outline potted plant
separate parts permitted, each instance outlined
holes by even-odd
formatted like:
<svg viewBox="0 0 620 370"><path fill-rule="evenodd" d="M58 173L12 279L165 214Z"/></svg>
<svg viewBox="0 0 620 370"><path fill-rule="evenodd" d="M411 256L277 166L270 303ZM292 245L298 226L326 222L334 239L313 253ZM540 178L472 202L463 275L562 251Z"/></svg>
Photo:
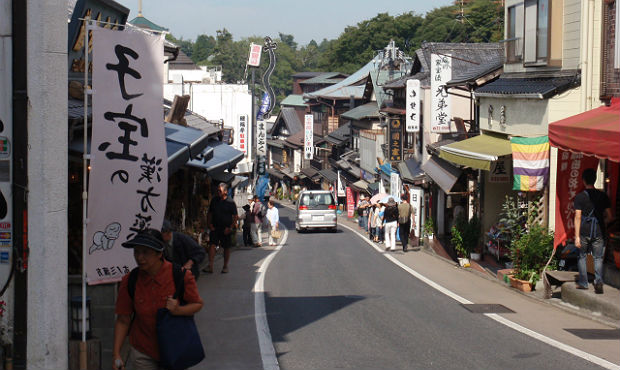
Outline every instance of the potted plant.
<svg viewBox="0 0 620 370"><path fill-rule="evenodd" d="M464 239L461 231L456 224L451 227L451 243L455 250L457 255L457 258L461 267L470 267L469 258L469 252L465 247Z"/></svg>
<svg viewBox="0 0 620 370"><path fill-rule="evenodd" d="M478 261L481 259L481 254L477 251L479 251L479 245L482 234L481 229L481 223L479 217L472 217L467 223L465 227L465 231L463 236L465 248L469 253L471 259Z"/></svg>
<svg viewBox="0 0 620 370"><path fill-rule="evenodd" d="M511 257L513 262L514 274L511 278L511 286L524 291L531 291L533 287L540 278L540 275L553 250L553 234L547 231L547 229L535 223L528 223L528 227L519 235L517 235L510 245Z"/></svg>
<svg viewBox="0 0 620 370"><path fill-rule="evenodd" d="M428 239L431 240L433 239L434 229L434 223L432 217L430 217L426 219L424 226L424 232Z"/></svg>

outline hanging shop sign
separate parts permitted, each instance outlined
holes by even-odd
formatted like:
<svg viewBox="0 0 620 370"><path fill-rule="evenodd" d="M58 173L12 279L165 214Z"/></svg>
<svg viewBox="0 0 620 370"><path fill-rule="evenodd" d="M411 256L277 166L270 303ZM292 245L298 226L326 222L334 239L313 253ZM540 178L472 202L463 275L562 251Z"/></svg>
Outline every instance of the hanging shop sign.
<svg viewBox="0 0 620 370"><path fill-rule="evenodd" d="M251 43L250 46L249 56L248 60L247 65L253 67L259 67L260 65L261 58L263 45Z"/></svg>
<svg viewBox="0 0 620 370"><path fill-rule="evenodd" d="M451 97L448 93L445 84L452 79L452 66L451 55L447 55L431 54L431 132L436 133L450 133L451 107Z"/></svg>
<svg viewBox="0 0 620 370"><path fill-rule="evenodd" d="M390 119L389 141L390 161L402 161L402 133L403 129L400 119Z"/></svg>
<svg viewBox="0 0 620 370"><path fill-rule="evenodd" d="M117 282L136 265L131 250L120 245L145 228L160 229L166 208L168 172L164 127L162 121L163 37L140 32L114 31L93 26L93 82L91 168L89 184L87 237L85 255L85 265L88 284Z"/></svg>
<svg viewBox="0 0 620 370"><path fill-rule="evenodd" d="M390 175L390 193L394 200L398 201L400 198L400 187L401 187L399 174L393 171Z"/></svg>
<svg viewBox="0 0 620 370"><path fill-rule="evenodd" d="M354 217L355 209L355 203L353 193L350 187L346 187L347 211L347 217L350 218Z"/></svg>
<svg viewBox="0 0 620 370"><path fill-rule="evenodd" d="M257 155L261 155L266 156L267 153L266 148L267 150L266 141L266 122L262 120L258 120L260 121L257 121Z"/></svg>
<svg viewBox="0 0 620 370"><path fill-rule="evenodd" d="M499 158L497 161L491 162L489 176L489 183L506 183L510 182L510 174L511 160L504 158Z"/></svg>
<svg viewBox="0 0 620 370"><path fill-rule="evenodd" d="M236 142L239 150L243 152L245 157L247 157L248 149L248 115L239 115L238 120L239 126L237 132L237 138Z"/></svg>
<svg viewBox="0 0 620 370"><path fill-rule="evenodd" d="M414 133L419 131L420 123L420 80L407 80L406 91L406 133Z"/></svg>
<svg viewBox="0 0 620 370"><path fill-rule="evenodd" d="M313 115L309 114L304 116L305 137L304 135L304 158L309 160L313 159L314 146L313 145L313 128L314 124L313 119Z"/></svg>
<svg viewBox="0 0 620 370"><path fill-rule="evenodd" d="M415 231L415 235L419 237L421 236L421 213L422 201L424 196L424 192L422 188L416 187L411 187L409 192L410 196L410 203L413 208L412 223L412 227Z"/></svg>
<svg viewBox="0 0 620 370"><path fill-rule="evenodd" d="M574 153L558 149L558 162L556 186L556 214L555 218L556 222L554 237L554 246L561 244L570 239L574 239L574 219L575 211L573 202L576 195L583 190L583 182L580 177L585 168L596 168L599 161L596 157L591 157L585 156L581 153Z"/></svg>
<svg viewBox="0 0 620 370"><path fill-rule="evenodd" d="M337 174L337 193L338 197L342 197L346 196L346 193L343 181L341 179L340 171L338 171Z"/></svg>

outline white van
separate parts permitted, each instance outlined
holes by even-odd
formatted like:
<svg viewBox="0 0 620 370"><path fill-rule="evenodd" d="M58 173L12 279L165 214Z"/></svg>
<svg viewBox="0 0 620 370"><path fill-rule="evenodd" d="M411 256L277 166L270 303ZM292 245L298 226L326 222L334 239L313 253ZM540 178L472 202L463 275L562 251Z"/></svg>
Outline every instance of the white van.
<svg viewBox="0 0 620 370"><path fill-rule="evenodd" d="M297 204L297 214L295 222L295 227L298 232L304 231L313 228L326 228L333 232L337 232L337 206L330 191L320 190L308 190L300 193Z"/></svg>

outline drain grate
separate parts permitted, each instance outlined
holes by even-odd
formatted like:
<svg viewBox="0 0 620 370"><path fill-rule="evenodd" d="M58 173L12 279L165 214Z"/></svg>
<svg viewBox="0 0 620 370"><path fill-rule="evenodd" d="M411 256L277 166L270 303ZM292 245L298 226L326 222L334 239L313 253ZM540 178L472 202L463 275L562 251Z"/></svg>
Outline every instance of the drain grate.
<svg viewBox="0 0 620 370"><path fill-rule="evenodd" d="M516 313L508 308L500 304L461 304L464 308L473 313L479 313L483 314L490 313L499 313L497 314L506 313Z"/></svg>

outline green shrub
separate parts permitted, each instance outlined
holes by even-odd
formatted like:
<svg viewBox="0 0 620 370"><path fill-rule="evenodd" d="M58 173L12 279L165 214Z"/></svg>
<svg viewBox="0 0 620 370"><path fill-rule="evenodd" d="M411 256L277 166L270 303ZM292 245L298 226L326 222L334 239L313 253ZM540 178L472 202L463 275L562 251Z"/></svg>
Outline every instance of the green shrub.
<svg viewBox="0 0 620 370"><path fill-rule="evenodd" d="M511 256L515 272L515 278L530 281L533 285L540 279L540 275L553 250L553 233L548 232L543 226L536 224L530 224L528 228L514 238L510 246Z"/></svg>

